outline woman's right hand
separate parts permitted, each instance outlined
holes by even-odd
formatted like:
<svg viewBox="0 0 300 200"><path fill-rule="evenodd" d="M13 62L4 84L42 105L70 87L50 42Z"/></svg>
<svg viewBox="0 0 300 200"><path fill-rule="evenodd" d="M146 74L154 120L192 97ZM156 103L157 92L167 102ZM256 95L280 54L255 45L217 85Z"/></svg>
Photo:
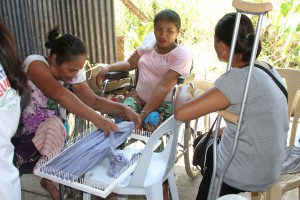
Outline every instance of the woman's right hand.
<svg viewBox="0 0 300 200"><path fill-rule="evenodd" d="M109 72L109 68L110 67L106 66L104 67L97 73L96 78L96 83L99 89L100 89L101 91L103 82L105 79L105 74Z"/></svg>
<svg viewBox="0 0 300 200"><path fill-rule="evenodd" d="M118 130L118 126L110 119L100 115L96 122L94 123L107 137L111 132L112 130L115 134Z"/></svg>
<svg viewBox="0 0 300 200"><path fill-rule="evenodd" d="M140 121L140 123L134 128L138 130L142 130L142 129L144 125L144 121L147 116L148 115L144 113L140 113L139 115Z"/></svg>

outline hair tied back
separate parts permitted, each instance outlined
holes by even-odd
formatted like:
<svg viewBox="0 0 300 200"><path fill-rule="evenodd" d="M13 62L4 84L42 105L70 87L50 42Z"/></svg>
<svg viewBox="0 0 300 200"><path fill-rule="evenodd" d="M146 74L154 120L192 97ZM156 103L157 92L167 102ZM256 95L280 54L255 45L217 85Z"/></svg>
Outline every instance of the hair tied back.
<svg viewBox="0 0 300 200"><path fill-rule="evenodd" d="M60 34L53 39L55 40L59 39L62 35Z"/></svg>
<svg viewBox="0 0 300 200"><path fill-rule="evenodd" d="M254 35L250 33L246 35L246 39L248 40L254 38Z"/></svg>

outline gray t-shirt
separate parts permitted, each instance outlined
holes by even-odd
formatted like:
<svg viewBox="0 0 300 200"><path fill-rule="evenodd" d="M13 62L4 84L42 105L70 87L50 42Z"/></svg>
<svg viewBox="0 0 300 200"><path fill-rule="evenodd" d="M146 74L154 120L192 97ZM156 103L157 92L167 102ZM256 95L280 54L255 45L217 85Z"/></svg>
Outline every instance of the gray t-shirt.
<svg viewBox="0 0 300 200"><path fill-rule="evenodd" d="M277 181L279 178L284 155L284 150L287 140L287 133L289 128L288 119L288 110L286 97L269 75L260 69L254 67L250 82L245 110L243 120L240 131L239 139L236 152L232 161L226 173L223 181L230 186L243 190L250 191L261 191L265 190ZM249 67L245 67L240 69L234 68L224 74L216 80L215 87L221 91L230 101L230 105L226 110L239 114L245 88ZM218 146L218 174L225 163L230 153L236 132L237 126L229 122L226 122L226 127L224 130L221 141ZM274 68L270 70L282 83L282 79Z"/></svg>

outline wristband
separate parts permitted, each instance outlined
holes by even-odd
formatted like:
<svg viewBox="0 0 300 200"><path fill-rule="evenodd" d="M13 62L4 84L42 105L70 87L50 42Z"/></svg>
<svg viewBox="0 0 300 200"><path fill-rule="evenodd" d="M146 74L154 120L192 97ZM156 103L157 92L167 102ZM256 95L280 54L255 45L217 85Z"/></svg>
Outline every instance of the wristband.
<svg viewBox="0 0 300 200"><path fill-rule="evenodd" d="M143 110L141 110L140 113L146 113L144 114L149 115L149 113L147 111Z"/></svg>

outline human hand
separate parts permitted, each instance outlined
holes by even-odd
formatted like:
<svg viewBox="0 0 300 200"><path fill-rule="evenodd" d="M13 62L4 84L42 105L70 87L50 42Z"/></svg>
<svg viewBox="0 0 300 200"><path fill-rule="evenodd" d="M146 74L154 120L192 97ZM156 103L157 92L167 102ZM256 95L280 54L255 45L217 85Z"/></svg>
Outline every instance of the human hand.
<svg viewBox="0 0 300 200"><path fill-rule="evenodd" d="M129 121L133 121L134 122L136 127L140 127L141 125L141 121L140 117L135 111L131 109L127 106L125 106L125 110L124 112L126 117Z"/></svg>
<svg viewBox="0 0 300 200"><path fill-rule="evenodd" d="M142 130L144 126L144 121L146 118L148 114L144 113L146 112L142 112L139 114L139 118L140 122L136 127L136 129Z"/></svg>
<svg viewBox="0 0 300 200"><path fill-rule="evenodd" d="M136 128L134 129L138 130L142 130L143 129L143 125L144 125L143 121L141 121L141 118L140 121L140 123L134 127ZM138 117L140 118L140 116Z"/></svg>
<svg viewBox="0 0 300 200"><path fill-rule="evenodd" d="M109 68L110 67L106 66L104 67L97 73L96 78L96 83L99 89L100 89L101 91L103 82L105 79L105 74L109 72Z"/></svg>
<svg viewBox="0 0 300 200"><path fill-rule="evenodd" d="M103 131L104 135L108 136L111 132L111 131L115 133L118 131L118 126L110 119L100 115L100 116L96 122L95 123L96 126L102 131Z"/></svg>

